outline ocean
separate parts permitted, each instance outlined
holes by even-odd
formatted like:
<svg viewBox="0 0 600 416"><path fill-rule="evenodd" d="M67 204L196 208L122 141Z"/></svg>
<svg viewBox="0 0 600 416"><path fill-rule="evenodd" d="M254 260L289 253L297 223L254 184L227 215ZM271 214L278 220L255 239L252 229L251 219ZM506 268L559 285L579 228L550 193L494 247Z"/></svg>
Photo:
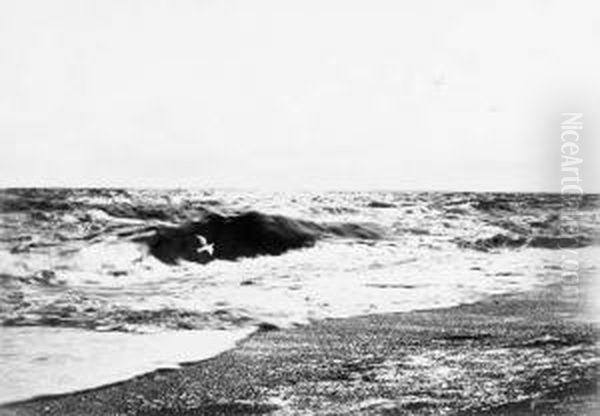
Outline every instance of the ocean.
<svg viewBox="0 0 600 416"><path fill-rule="evenodd" d="M0 403L97 387L161 368L170 368L215 356L256 331L275 330L325 319L446 307L475 302L495 294L525 291L560 281L565 272L564 251L578 258L578 273L598 272L600 196L512 193L364 192L274 192L242 190L7 189L0 191Z"/></svg>

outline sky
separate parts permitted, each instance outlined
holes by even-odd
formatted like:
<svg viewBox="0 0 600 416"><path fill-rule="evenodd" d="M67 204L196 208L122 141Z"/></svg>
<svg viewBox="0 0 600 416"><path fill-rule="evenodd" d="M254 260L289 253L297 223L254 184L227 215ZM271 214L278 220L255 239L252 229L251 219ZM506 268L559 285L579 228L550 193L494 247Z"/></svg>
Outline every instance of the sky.
<svg viewBox="0 0 600 416"><path fill-rule="evenodd" d="M100 186L238 188L555 191L559 187L561 112L583 112L584 125L580 139L584 190L597 192L594 138L599 112L591 103L600 96L600 55L600 7L593 1L387 0L235 0L223 1L201 0L3 0L0 4L0 186Z"/></svg>

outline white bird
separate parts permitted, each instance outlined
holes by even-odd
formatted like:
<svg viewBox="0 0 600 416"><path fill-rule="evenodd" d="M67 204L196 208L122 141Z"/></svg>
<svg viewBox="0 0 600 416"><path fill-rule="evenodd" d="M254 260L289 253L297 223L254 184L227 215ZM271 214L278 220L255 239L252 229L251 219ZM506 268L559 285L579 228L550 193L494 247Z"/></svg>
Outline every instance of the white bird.
<svg viewBox="0 0 600 416"><path fill-rule="evenodd" d="M197 253L207 252L208 254L212 256L214 252L214 244L208 244L206 238L200 235L195 236L198 240L201 246L197 249Z"/></svg>

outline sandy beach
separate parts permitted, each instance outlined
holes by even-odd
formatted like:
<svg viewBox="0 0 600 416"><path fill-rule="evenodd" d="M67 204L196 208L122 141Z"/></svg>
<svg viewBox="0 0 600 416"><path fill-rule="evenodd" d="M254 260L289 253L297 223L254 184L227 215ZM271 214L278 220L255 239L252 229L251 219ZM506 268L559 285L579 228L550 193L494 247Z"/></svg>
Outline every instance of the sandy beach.
<svg viewBox="0 0 600 416"><path fill-rule="evenodd" d="M600 416L600 181L598 126L600 115L593 91L600 91L600 57L592 52L600 41L600 2L563 0L520 2L482 1L201 1L1 0L0 5L0 337L0 416L396 415L437 416Z"/></svg>
<svg viewBox="0 0 600 416"><path fill-rule="evenodd" d="M162 370L113 385L74 394L43 398L7 405L2 410L2 415L121 415L154 415L313 414L493 414L596 415L599 410L596 381L598 368L597 335L580 286L566 281L525 293L495 296L478 303L443 309L326 320L287 330L275 330L267 327L242 342L235 348L209 360L185 364L180 370Z"/></svg>

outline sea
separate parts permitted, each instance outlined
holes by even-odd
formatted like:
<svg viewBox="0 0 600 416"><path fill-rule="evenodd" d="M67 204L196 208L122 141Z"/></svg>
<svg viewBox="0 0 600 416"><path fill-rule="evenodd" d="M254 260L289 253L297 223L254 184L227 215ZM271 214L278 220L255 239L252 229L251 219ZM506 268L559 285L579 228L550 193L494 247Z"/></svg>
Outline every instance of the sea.
<svg viewBox="0 0 600 416"><path fill-rule="evenodd" d="M565 254L577 260L578 274L598 272L600 196L527 193L361 192L266 191L226 189L5 189L0 191L0 404L47 395L67 393L117 382L161 368L176 368L182 363L208 359L232 347L256 331L284 329L318 320L446 307L476 302L492 295L530 290L565 279Z"/></svg>

